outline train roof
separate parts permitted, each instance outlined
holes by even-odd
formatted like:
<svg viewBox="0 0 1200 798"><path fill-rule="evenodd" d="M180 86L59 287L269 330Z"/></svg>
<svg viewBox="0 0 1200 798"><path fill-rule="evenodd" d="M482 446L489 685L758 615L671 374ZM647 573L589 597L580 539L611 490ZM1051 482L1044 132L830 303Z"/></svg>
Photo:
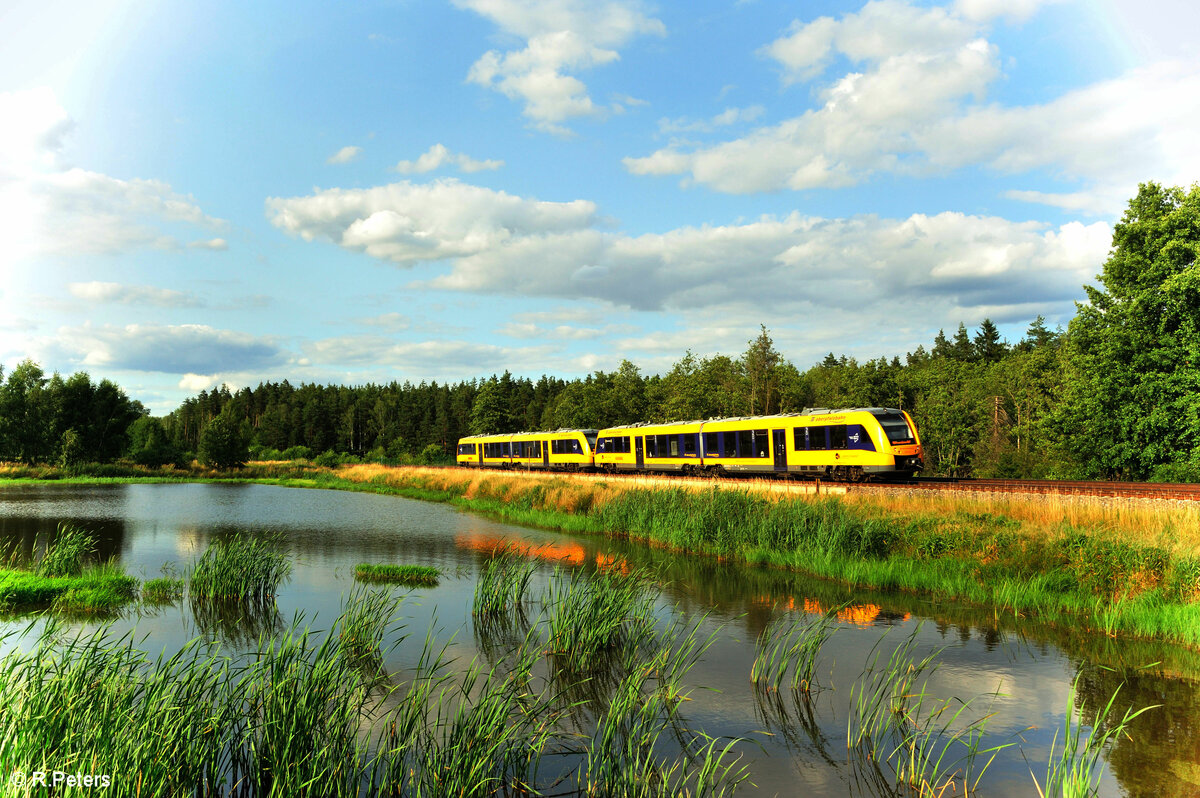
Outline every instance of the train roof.
<svg viewBox="0 0 1200 798"><path fill-rule="evenodd" d="M879 407L835 408L807 408L802 411L759 416L743 416L721 417L681 421L653 422L641 422L630 424L607 427L600 431L632 429L665 426L684 426L692 424L746 421L762 421L823 415L830 415L854 412L868 412L876 415L881 414L898 414L903 411L895 408Z"/></svg>

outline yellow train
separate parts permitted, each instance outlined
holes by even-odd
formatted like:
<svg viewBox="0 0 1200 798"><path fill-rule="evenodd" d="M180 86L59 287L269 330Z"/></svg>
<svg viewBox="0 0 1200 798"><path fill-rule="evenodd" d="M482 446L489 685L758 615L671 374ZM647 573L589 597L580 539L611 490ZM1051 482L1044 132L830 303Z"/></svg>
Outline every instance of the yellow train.
<svg viewBox="0 0 1200 798"><path fill-rule="evenodd" d="M892 408L808 409L800 413L655 424L644 423L593 430L564 430L467 437L459 441L457 460L461 466L566 470L602 470L610 472L677 472L687 474L756 474L858 481L874 478L908 478L923 469L923 452L915 424L906 412Z"/></svg>
<svg viewBox="0 0 1200 798"><path fill-rule="evenodd" d="M841 410L809 409L800 413L659 424L640 424L604 429L598 433L595 467L608 471L654 471L699 474L739 473L829 478L855 482L874 477L908 477L923 469L923 454L915 425L905 411L889 408L858 408Z"/></svg>
<svg viewBox="0 0 1200 798"><path fill-rule="evenodd" d="M526 432L507 434L470 436L462 438L458 443L456 459L459 466L474 467L518 468L571 471L592 470L594 466L594 453L597 434L596 429L562 429L549 432Z"/></svg>

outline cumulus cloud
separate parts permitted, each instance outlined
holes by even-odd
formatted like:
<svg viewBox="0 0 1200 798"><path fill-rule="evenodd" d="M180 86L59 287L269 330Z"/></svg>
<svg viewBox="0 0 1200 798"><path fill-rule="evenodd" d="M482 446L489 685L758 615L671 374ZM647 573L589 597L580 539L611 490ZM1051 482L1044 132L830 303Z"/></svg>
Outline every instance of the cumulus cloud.
<svg viewBox="0 0 1200 798"><path fill-rule="evenodd" d="M203 249L213 251L223 251L228 250L228 242L223 238L216 237L211 239L191 241L187 246L191 249Z"/></svg>
<svg viewBox="0 0 1200 798"><path fill-rule="evenodd" d="M137 285L128 285L111 282L89 281L91 282L68 283L68 291L75 297L94 303L108 303L178 308L200 307L204 304L192 294L168 289Z"/></svg>
<svg viewBox="0 0 1200 798"><path fill-rule="evenodd" d="M393 169L402 174L418 174L433 171L445 165L454 165L463 172L472 173L487 170L495 170L501 168L505 163L501 160L476 160L464 154L451 153L444 145L439 143L434 145L427 151L414 161L404 160L399 161Z"/></svg>
<svg viewBox="0 0 1200 798"><path fill-rule="evenodd" d="M334 189L319 191L308 197L267 199L266 207L271 222L281 229L310 241L319 238L401 265L466 256L495 249L509 241L585 228L594 222L595 206L589 201L547 202L526 199L448 179L421 185L404 182L366 189Z"/></svg>
<svg viewBox="0 0 1200 798"><path fill-rule="evenodd" d="M0 131L0 235L6 243L1 258L15 261L33 254L116 254L142 248L173 249L183 246L174 229L180 226L222 228L224 221L206 215L190 196L180 194L165 182L149 179L121 179L81 168L64 168L59 161L65 137L75 125L49 89L0 93L0 119L5 120Z"/></svg>
<svg viewBox="0 0 1200 798"><path fill-rule="evenodd" d="M1200 151L1191 144L1192 131L1200 128L1200 105L1177 100L1200 92L1200 59L1159 63L1072 91L1043 104L1013 107L987 101L988 89L1002 76L1000 52L987 38L987 26L999 16L1022 20L1044 3L965 0L951 6L919 7L901 0L875 0L855 13L795 23L789 33L764 47L762 53L782 66L784 83L809 81L825 73L838 55L853 65L853 70L831 76L816 88L817 105L804 113L724 142L697 146L676 143L643 157L623 159L630 173L645 175L685 175L685 180L730 193L849 187L881 174L934 175L976 165L1011 174L1042 173L1075 184L1063 195L1017 189L1010 197L1114 215L1142 179L1188 184L1200 170Z"/></svg>
<svg viewBox="0 0 1200 798"><path fill-rule="evenodd" d="M507 33L524 40L525 48L506 52L491 50L478 59L468 72L468 80L525 103L524 113L535 127L552 132L565 133L562 123L570 118L601 114L604 109L593 102L584 83L572 74L619 60L619 49L638 35L665 35L665 28L661 21L650 17L636 0L606 0L600 3L581 0L453 0L458 7L472 10L490 19Z"/></svg>
<svg viewBox="0 0 1200 798"><path fill-rule="evenodd" d="M672 119L664 118L659 120L658 126L661 133L670 134L688 132L710 132L719 128L742 123L752 122L762 115L765 110L763 106L756 105L743 108L731 107L716 115L707 119L696 120L683 117Z"/></svg>
<svg viewBox="0 0 1200 798"><path fill-rule="evenodd" d="M130 324L125 326L93 325L59 329L57 338L48 346L55 356L52 360L63 359L88 367L187 375L210 375L224 372L257 371L283 364L288 357L272 338L255 336L235 331L216 329L206 325L170 325Z"/></svg>
<svg viewBox="0 0 1200 798"><path fill-rule="evenodd" d="M362 152L362 148L357 146L345 146L327 159L326 163L332 165L337 165L349 163L355 160Z"/></svg>
<svg viewBox="0 0 1200 798"><path fill-rule="evenodd" d="M996 310L1035 303L1057 303L1067 307L1097 271L1108 250L1112 230L1104 223L1086 225L1076 222L1056 227L955 213L888 219L866 216L843 219L821 219L795 214L737 225L694 227L634 237L588 230L523 239L495 249L458 259L448 274L434 279L430 285L440 289L601 300L639 310L706 311L705 318L723 318L716 309L739 308L746 312L804 318L839 310L883 318L902 308L905 314L954 313L970 318L983 305Z"/></svg>
<svg viewBox="0 0 1200 798"><path fill-rule="evenodd" d="M560 324L552 326L540 325L533 322L510 322L497 329L496 333L507 337L521 339L543 339L559 341L575 341L592 340L615 334L629 334L634 329L627 325L607 325L600 327L582 327L571 324Z"/></svg>
<svg viewBox="0 0 1200 798"><path fill-rule="evenodd" d="M385 336L353 335L316 340L303 347L306 358L314 364L336 364L340 367L386 366L407 374L435 375L441 379L462 379L493 371L500 362L512 370L541 368L538 364L553 350L547 347L532 347L516 348L462 341L434 340L403 342Z"/></svg>

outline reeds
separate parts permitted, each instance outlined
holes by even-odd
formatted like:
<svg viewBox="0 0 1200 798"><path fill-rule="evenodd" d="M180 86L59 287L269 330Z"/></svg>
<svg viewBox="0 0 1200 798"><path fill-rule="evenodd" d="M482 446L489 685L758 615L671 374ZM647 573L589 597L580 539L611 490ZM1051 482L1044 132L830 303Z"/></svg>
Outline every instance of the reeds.
<svg viewBox="0 0 1200 798"><path fill-rule="evenodd" d="M522 556L518 550L501 546L492 551L492 555L480 571L474 592L473 611L474 616L495 616L514 611L520 612L526 601L526 593L536 565Z"/></svg>
<svg viewBox="0 0 1200 798"><path fill-rule="evenodd" d="M354 578L359 581L370 583L395 583L416 586L437 586L441 573L438 568L430 566L361 563L356 566Z"/></svg>
<svg viewBox="0 0 1200 798"><path fill-rule="evenodd" d="M32 560L19 557L15 549L9 556L9 566L27 566L0 568L0 609L24 611L48 606L57 613L71 615L103 615L112 613L136 597L138 580L126 575L116 562L88 563L87 558L97 550L94 537L85 531L68 524L60 524L52 541L47 541L39 556L36 551L41 536L35 539L35 555Z"/></svg>
<svg viewBox="0 0 1200 798"><path fill-rule="evenodd" d="M757 687L779 691L790 670L792 674L791 689L809 692L813 687L817 657L823 645L836 630L836 608L812 621L801 616L777 616L764 628L757 641L757 651L751 672L751 680Z"/></svg>
<svg viewBox="0 0 1200 798"><path fill-rule="evenodd" d="M150 604L172 604L183 597L185 585L185 581L181 578L166 576L149 580L143 583L141 593L143 602Z"/></svg>
<svg viewBox="0 0 1200 798"><path fill-rule="evenodd" d="M192 568L189 583L192 598L230 600L255 599L262 600L274 594L282 582L291 573L291 565L285 552L279 550L279 541L255 537L247 534L238 534L231 537L218 539L209 546Z"/></svg>
<svg viewBox="0 0 1200 798"><path fill-rule="evenodd" d="M624 646L636 645L653 627L651 612L653 599L646 573L636 571L626 574L610 570L589 574L579 570L565 572L559 569L549 586L545 603L549 609L547 646L550 653L558 658L563 665L572 669L586 670L596 665L603 656Z"/></svg>
<svg viewBox="0 0 1200 798"><path fill-rule="evenodd" d="M1113 741L1128 733L1128 728L1135 718L1159 705L1146 706L1136 710L1129 708L1118 721L1112 712L1120 689L1115 690L1106 703L1094 711L1090 725L1090 732L1085 739L1083 718L1085 707L1079 708L1080 720L1074 720L1080 675L1077 675L1069 690L1063 727L1056 732L1052 742L1045 778L1044 785L1034 776L1035 788L1040 798L1088 798L1096 795L1104 767L1101 756Z"/></svg>
<svg viewBox="0 0 1200 798"><path fill-rule="evenodd" d="M85 559L96 551L96 542L93 536L75 526L65 523L60 523L52 542L47 542L43 554L35 562L33 570L38 576L78 576L82 572Z"/></svg>

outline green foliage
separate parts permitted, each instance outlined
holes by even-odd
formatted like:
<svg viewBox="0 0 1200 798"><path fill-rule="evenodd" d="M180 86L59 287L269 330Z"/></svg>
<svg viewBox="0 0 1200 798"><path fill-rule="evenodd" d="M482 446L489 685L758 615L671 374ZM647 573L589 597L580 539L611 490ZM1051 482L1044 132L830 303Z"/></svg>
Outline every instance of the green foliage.
<svg viewBox="0 0 1200 798"><path fill-rule="evenodd" d="M1080 306L1068 329L1066 390L1058 420L1068 452L1074 453L1080 473L1087 476L1147 478L1160 466L1175 463L1200 464L1200 265L1200 185L1187 190L1144 183L1114 231L1113 250L1099 277L1101 288L1087 286L1089 302Z"/></svg>
<svg viewBox="0 0 1200 798"><path fill-rule="evenodd" d="M190 592L194 598L231 600L240 599L262 599L274 594L282 582L291 573L291 566L286 553L280 550L278 541L241 534L216 540L208 547L195 564L190 575Z"/></svg>
<svg viewBox="0 0 1200 798"><path fill-rule="evenodd" d="M223 414L212 420L205 429L200 438L198 453L200 460L204 465L221 470L241 468L245 466L249 459L248 441L242 434L236 421L229 415Z"/></svg>
<svg viewBox="0 0 1200 798"><path fill-rule="evenodd" d="M355 579L363 582L380 583L392 582L410 585L437 586L440 575L440 569L430 566L379 564L362 563L355 567Z"/></svg>
<svg viewBox="0 0 1200 798"><path fill-rule="evenodd" d="M53 540L48 542L42 555L35 563L34 572L40 576L77 576L82 572L85 559L96 551L96 542L94 537L85 531L66 523L60 523Z"/></svg>

